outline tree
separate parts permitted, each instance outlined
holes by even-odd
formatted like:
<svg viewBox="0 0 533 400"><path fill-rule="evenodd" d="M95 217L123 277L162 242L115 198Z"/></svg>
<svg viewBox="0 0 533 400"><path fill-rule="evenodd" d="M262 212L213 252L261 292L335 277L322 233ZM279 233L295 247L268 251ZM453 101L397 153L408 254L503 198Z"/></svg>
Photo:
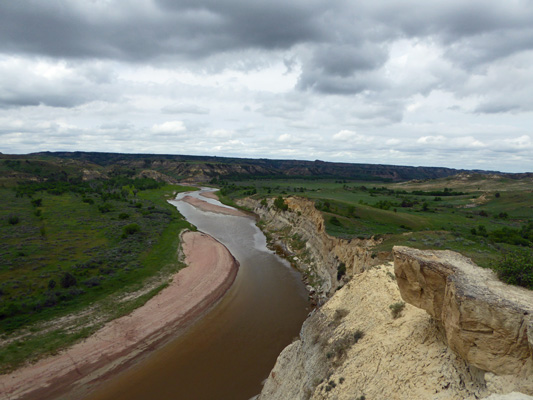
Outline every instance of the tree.
<svg viewBox="0 0 533 400"><path fill-rule="evenodd" d="M68 288L76 285L77 283L77 281L75 277L70 273L69 272L65 272L62 276L60 282L62 288Z"/></svg>
<svg viewBox="0 0 533 400"><path fill-rule="evenodd" d="M283 196L278 196L274 201L274 207L278 209L283 211L287 211L288 209L288 205L287 205L282 197Z"/></svg>

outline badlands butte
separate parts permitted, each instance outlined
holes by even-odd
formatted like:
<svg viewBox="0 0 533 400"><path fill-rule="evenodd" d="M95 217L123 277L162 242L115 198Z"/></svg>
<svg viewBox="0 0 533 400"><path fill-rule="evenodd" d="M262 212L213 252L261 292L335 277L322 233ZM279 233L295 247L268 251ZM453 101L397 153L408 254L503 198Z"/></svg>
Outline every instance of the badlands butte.
<svg viewBox="0 0 533 400"><path fill-rule="evenodd" d="M0 193L4 265L0 296L14 306L0 305L0 320L6 349L24 350L24 340L38 334L26 335L25 314L40 319L39 310L50 312L69 301L83 300L103 286L124 295L116 284L117 277L136 285L144 276L153 279L153 290L141 292L148 307L166 293L175 293L176 285L166 282L181 266L174 261L178 244L176 232L192 227L162 198L189 188L176 186L177 182L216 186L223 201L254 213L272 248L285 256L302 274L313 307L298 336L282 351L264 383L258 399L526 399L533 397L533 296L530 290L501 283L489 266L505 249L530 251L533 243L533 175L381 165L329 163L314 161L229 159L217 157L171 156L74 152L0 156ZM15 369L31 358L22 354L16 362L0 356L5 371L0 376L0 394L22 394L24 379L14 382ZM81 339L97 331L109 316L105 315L86 331L78 331ZM214 211L212 204L191 197L184 200L205 211ZM143 310L132 312L115 310L125 321ZM224 292L234 279L236 265L223 283ZM64 348L63 344L41 353L40 358ZM177 325L169 303L169 328ZM57 267L56 254L62 250L62 269ZM83 321L64 331L76 333ZM87 262L81 263L75 254L83 254Z"/></svg>
<svg viewBox="0 0 533 400"><path fill-rule="evenodd" d="M288 207L285 211L276 208L271 199L267 204L248 198L238 203L257 214L273 245L284 253L306 277L311 292L320 306L313 311L303 325L299 338L282 351L258 399L530 399L533 394L533 292L499 282L491 270L481 268L456 252L446 251L419 250L397 245L391 253L376 253L373 248L380 242L373 239L339 239L326 234L323 216L309 199L290 197L285 200ZM306 245L296 250L287 239L295 235ZM338 268L341 264L346 266L346 274L339 278Z"/></svg>

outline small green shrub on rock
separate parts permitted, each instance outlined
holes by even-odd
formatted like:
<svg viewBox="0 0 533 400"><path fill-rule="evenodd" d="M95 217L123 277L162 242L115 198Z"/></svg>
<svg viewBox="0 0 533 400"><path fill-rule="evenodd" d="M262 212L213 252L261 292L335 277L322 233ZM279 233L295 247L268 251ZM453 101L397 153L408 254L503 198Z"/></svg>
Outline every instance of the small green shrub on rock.
<svg viewBox="0 0 533 400"><path fill-rule="evenodd" d="M405 303L403 302L398 302L391 304L389 307L391 310L392 315L394 319L398 318L405 307Z"/></svg>
<svg viewBox="0 0 533 400"><path fill-rule="evenodd" d="M282 196L278 196L274 201L274 207L282 211L286 211L288 210L288 206L285 202L285 201Z"/></svg>

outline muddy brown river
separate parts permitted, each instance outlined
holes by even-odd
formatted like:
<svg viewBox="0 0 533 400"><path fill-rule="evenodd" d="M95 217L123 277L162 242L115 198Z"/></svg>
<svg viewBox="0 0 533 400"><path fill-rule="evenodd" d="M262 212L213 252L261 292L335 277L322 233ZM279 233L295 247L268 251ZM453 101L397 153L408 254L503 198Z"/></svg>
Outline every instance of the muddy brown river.
<svg viewBox="0 0 533 400"><path fill-rule="evenodd" d="M176 338L156 351L133 367L110 380L86 400L113 400L230 399L234 400L249 399L257 395L282 349L298 336L301 326L309 311L306 291L299 274L287 262L276 255L266 247L266 239L251 218L224 215L201 211L182 201L172 202L186 218L200 230L213 236L225 245L240 263L240 268L234 284L224 297L211 311L184 334ZM203 200L221 205L217 201L199 197Z"/></svg>

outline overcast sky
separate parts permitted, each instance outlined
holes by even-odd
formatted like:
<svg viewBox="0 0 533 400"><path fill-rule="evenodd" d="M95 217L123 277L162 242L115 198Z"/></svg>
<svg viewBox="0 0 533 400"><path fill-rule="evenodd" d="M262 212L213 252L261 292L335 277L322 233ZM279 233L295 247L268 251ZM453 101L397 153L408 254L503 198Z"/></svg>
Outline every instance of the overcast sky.
<svg viewBox="0 0 533 400"><path fill-rule="evenodd" d="M497 170L509 172L533 171L533 1L529 0L403 0L379 1L325 0L0 0L0 152L9 153L67 150L206 155L336 161Z"/></svg>

